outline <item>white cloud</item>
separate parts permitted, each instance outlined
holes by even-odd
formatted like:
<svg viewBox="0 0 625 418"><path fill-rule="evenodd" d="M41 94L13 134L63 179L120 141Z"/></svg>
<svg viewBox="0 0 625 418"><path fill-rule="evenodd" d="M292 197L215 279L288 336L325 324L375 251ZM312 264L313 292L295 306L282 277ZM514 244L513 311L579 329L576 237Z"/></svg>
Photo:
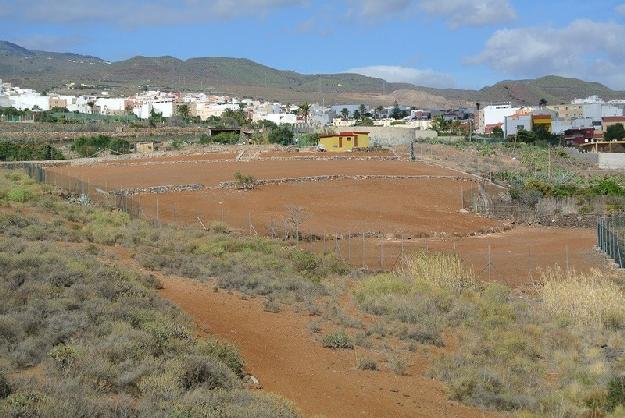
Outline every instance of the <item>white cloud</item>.
<svg viewBox="0 0 625 418"><path fill-rule="evenodd" d="M451 28L457 28L463 26L483 26L507 22L516 19L516 12L508 0L385 0L362 0L356 2L359 14L367 18L378 18L393 15L409 13L413 14L421 10L430 15L440 17L446 21ZM352 7L352 12L357 7Z"/></svg>
<svg viewBox="0 0 625 418"><path fill-rule="evenodd" d="M413 0L388 0L384 1L378 0L362 0L355 3L359 5L359 13L363 16L370 18L380 17L382 15L388 15L403 11L412 6Z"/></svg>
<svg viewBox="0 0 625 418"><path fill-rule="evenodd" d="M586 19L579 19L562 28L528 28L508 29L496 31L486 43L485 47L481 53L468 59L468 63L488 65L494 69L514 76L531 77L552 74L579 77L590 80L597 80L614 87L624 88L625 58L625 26L614 23L593 21Z"/></svg>
<svg viewBox="0 0 625 418"><path fill-rule="evenodd" d="M61 2L50 0L29 0L17 2L13 0L0 0L0 9L3 16L29 21L49 23L70 23L91 22L114 23L130 26L151 24L199 22L216 18L229 18L244 15L263 15L276 8L303 5L305 0L161 0L157 1L141 0L111 0L104 2L87 2L80 0L65 0Z"/></svg>
<svg viewBox="0 0 625 418"><path fill-rule="evenodd" d="M38 35L34 35L11 40L17 44L28 49L34 50L55 51L66 50L82 43L85 40L80 36L76 35L72 36Z"/></svg>
<svg viewBox="0 0 625 418"><path fill-rule="evenodd" d="M516 12L508 0L420 0L420 7L427 12L433 15L443 17L451 28L456 28L463 26L484 26L512 21L517 17Z"/></svg>
<svg viewBox="0 0 625 418"><path fill-rule="evenodd" d="M429 69L419 69L399 66L378 65L348 69L347 73L354 73L364 75L371 77L381 78L389 82L402 82L411 83L420 86L439 88L452 88L455 84L454 80L450 75L442 73Z"/></svg>

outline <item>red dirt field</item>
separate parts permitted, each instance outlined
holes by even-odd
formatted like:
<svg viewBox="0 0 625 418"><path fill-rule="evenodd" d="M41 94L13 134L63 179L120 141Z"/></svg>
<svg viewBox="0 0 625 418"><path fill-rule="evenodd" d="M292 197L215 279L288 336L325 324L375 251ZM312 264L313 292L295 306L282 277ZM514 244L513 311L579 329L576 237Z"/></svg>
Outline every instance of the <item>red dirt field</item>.
<svg viewBox="0 0 625 418"><path fill-rule="evenodd" d="M420 239L404 240L403 246L401 240L366 239L364 245L364 266L372 270L389 270L395 268L403 251L407 256L410 252L426 250L432 251L455 252L467 263L482 280L503 282L515 287L522 287L534 284L541 277L541 271L557 266L580 272L587 272L593 269L605 269L609 267L604 257L597 252L594 248L596 242L595 231L590 229L541 228L525 227L518 227L512 230L488 235L446 239ZM302 247L317 252L333 252L356 267L363 267L363 242L361 238L346 239L334 241L334 237L328 237L325 243L321 241L299 243ZM490 269L489 266L489 246L490 248Z"/></svg>
<svg viewBox="0 0 625 418"><path fill-rule="evenodd" d="M156 202L158 198L159 220L166 222L185 223L197 223L197 216L205 222L220 220L234 228L249 231L251 220L252 230L262 234L271 235L270 223L274 222L276 235L284 235L284 222L291 207L302 207L304 211L300 232L304 234L341 233L389 233L416 237L420 236L453 235L462 235L502 228L503 224L497 221L459 212L462 206L461 191L477 186L472 183L446 179L411 179L401 180L370 179L366 180L344 180L263 186L251 191L224 189L190 192L155 194L147 194L140 197L144 213L151 218L156 218Z"/></svg>
<svg viewBox="0 0 625 418"><path fill-rule="evenodd" d="M130 188L180 184L202 184L211 187L225 181L233 181L234 173L239 172L260 179L330 175L430 175L453 176L462 175L457 172L432 165L402 161L356 160L256 160L248 162L186 162L152 165L148 164L144 165L103 165L77 166L49 168L50 172L73 177L101 186L107 185L109 189L118 188Z"/></svg>
<svg viewBox="0 0 625 418"><path fill-rule="evenodd" d="M260 380L264 390L282 395L293 402L307 417L318 416L343 418L354 417L475 417L496 416L491 413L468 407L448 400L443 385L438 382L424 377L428 364L426 359L415 353L410 356L408 373L404 376L398 376L387 370L374 372L358 370L356 366L358 357L364 354L359 350L335 351L323 348L306 329L311 317L289 312L282 312L277 314L265 312L260 300L242 300L240 296L223 292L215 293L210 285L167 276L161 276L164 287L160 294L175 303L194 319L200 330L235 344L245 358L248 370Z"/></svg>

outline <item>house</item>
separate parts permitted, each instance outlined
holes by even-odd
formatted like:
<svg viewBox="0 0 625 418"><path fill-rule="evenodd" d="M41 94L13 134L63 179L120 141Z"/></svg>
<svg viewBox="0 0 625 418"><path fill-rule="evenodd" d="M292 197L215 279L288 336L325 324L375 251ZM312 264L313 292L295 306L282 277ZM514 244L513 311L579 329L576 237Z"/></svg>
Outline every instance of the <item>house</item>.
<svg viewBox="0 0 625 418"><path fill-rule="evenodd" d="M160 149L160 142L150 141L146 141L144 142L139 142L135 143L135 152L138 153L151 153Z"/></svg>
<svg viewBox="0 0 625 418"><path fill-rule="evenodd" d="M512 107L511 103L501 103L497 104L489 105L482 108L478 111L477 132L481 134L485 134L492 130L495 127L502 127L506 117L517 114L522 109L519 107Z"/></svg>
<svg viewBox="0 0 625 418"><path fill-rule="evenodd" d="M609 127L617 124L621 124L625 127L625 116L609 116L607 117L603 117L602 120L602 130L604 134L606 133Z"/></svg>
<svg viewBox="0 0 625 418"><path fill-rule="evenodd" d="M319 147L329 152L341 152L350 151L356 148L369 148L369 134L366 132L342 132L338 134L324 135L319 138Z"/></svg>

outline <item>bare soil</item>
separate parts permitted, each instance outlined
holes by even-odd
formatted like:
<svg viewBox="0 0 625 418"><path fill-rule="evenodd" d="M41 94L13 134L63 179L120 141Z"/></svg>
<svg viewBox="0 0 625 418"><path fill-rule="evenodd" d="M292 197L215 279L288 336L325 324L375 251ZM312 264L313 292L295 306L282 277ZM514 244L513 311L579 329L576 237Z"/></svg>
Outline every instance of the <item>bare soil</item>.
<svg viewBox="0 0 625 418"><path fill-rule="evenodd" d="M502 229L502 222L460 212L462 206L461 191L477 187L474 183L445 179L405 179L400 180L370 179L366 180L344 180L263 186L255 190L247 191L221 189L196 192L187 192L141 195L140 200L146 216L156 218L157 202L161 222L196 223L199 216L204 222L217 220L222 221L233 228L271 235L273 222L276 236L284 234L285 222L292 207L303 208L303 214L299 228L301 235L316 234L378 233L411 236L464 235Z"/></svg>
<svg viewBox="0 0 625 418"><path fill-rule="evenodd" d="M587 272L593 269L606 269L610 267L603 256L595 250L596 239L594 230L573 228L518 227L512 230L488 235L457 238L425 239L364 239L353 237L349 241L344 237L335 241L333 236L328 235L326 241L307 242L299 243L302 247L317 252L334 252L357 268L363 266L371 270L389 270L395 268L399 262L402 251L406 255L416 251L438 251L456 253L470 266L480 279L487 281L496 281L506 283L513 287L526 287L536 283L541 278L541 272L557 266L579 272Z"/></svg>
<svg viewBox="0 0 625 418"><path fill-rule="evenodd" d="M246 361L249 372L258 378L264 390L279 394L294 402L305 416L348 417L480 417L494 415L447 400L444 385L423 376L429 362L418 354L412 352L407 375L399 376L387 370L375 371L363 371L356 368L358 358L365 354L361 349L338 351L323 348L305 327L312 318L291 312L271 313L265 312L259 300L243 300L240 295L215 292L209 285L178 278L162 277L164 285L161 295L177 304L194 319L201 330L233 343L239 348Z"/></svg>
<svg viewBox="0 0 625 418"><path fill-rule="evenodd" d="M211 187L225 181L232 181L236 172L251 175L258 179L271 179L289 177L300 177L330 175L418 175L457 176L458 172L432 165L402 161L356 160L296 160L269 160L213 162L183 160L169 164L145 165L133 163L128 165L118 164L113 165L103 164L83 166L49 168L50 171L80 179L101 186L107 185L108 189L145 187L178 184L202 184Z"/></svg>

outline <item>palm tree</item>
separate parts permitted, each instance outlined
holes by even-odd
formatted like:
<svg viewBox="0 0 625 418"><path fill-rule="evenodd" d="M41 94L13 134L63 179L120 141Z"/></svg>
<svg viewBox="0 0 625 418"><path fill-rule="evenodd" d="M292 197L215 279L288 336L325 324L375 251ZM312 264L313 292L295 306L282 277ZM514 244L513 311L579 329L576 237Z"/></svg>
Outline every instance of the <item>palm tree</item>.
<svg viewBox="0 0 625 418"><path fill-rule="evenodd" d="M378 120L384 111L384 107L380 105L377 108L376 106L375 113L376 113L375 115Z"/></svg>
<svg viewBox="0 0 625 418"><path fill-rule="evenodd" d="M308 119L310 114L311 107L309 103L306 102L301 105L300 104L299 111L300 115L303 117L306 124L308 123Z"/></svg>
<svg viewBox="0 0 625 418"><path fill-rule="evenodd" d="M186 120L189 118L190 114L190 108L188 104L183 104L179 106L177 110L179 115L185 120Z"/></svg>
<svg viewBox="0 0 625 418"><path fill-rule="evenodd" d="M344 120L348 120L349 116L349 110L347 108L343 108L340 113L343 117Z"/></svg>
<svg viewBox="0 0 625 418"><path fill-rule="evenodd" d="M365 117L367 113L367 109L365 105L366 104L361 104L359 108L359 112L361 116L361 118L363 118Z"/></svg>

